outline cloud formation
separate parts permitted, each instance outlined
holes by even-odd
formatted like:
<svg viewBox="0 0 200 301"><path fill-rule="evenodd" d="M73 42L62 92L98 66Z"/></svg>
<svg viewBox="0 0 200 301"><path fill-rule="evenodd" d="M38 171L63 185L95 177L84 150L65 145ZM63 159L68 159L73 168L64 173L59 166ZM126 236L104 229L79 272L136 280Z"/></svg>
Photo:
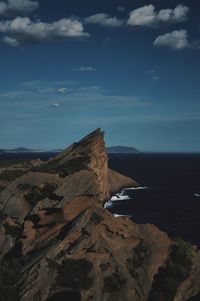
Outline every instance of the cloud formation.
<svg viewBox="0 0 200 301"><path fill-rule="evenodd" d="M153 69L149 70L145 70L144 73L147 74L151 74L157 72Z"/></svg>
<svg viewBox="0 0 200 301"><path fill-rule="evenodd" d="M120 12L124 12L125 11L125 7L121 6L119 6L118 8L117 6L117 11Z"/></svg>
<svg viewBox="0 0 200 301"><path fill-rule="evenodd" d="M154 46L162 47L166 47L175 50L179 50L190 47L190 45L188 41L188 34L186 30L177 30L170 33L167 33L163 35L158 36L155 40L153 44L154 44Z"/></svg>
<svg viewBox="0 0 200 301"><path fill-rule="evenodd" d="M17 39L7 36L3 38L2 37L2 41L7 44L13 47L21 46L20 45L20 43Z"/></svg>
<svg viewBox="0 0 200 301"><path fill-rule="evenodd" d="M28 14L38 9L39 5L39 3L38 1L26 0L8 0L6 1L0 1L0 16L4 16L16 14L16 13L21 14Z"/></svg>
<svg viewBox="0 0 200 301"><path fill-rule="evenodd" d="M95 72L96 70L96 68L91 66L82 66L79 68L74 69L74 71L85 72Z"/></svg>
<svg viewBox="0 0 200 301"><path fill-rule="evenodd" d="M154 5L150 4L136 9L130 12L129 17L127 24L131 26L149 26L149 27L157 25L161 23L176 23L181 22L186 20L189 12L189 8L188 7L181 4L176 6L174 9L161 9L160 11L156 11Z"/></svg>
<svg viewBox="0 0 200 301"><path fill-rule="evenodd" d="M58 89L58 92L62 94L64 94L67 90L67 88L63 87L62 87Z"/></svg>
<svg viewBox="0 0 200 301"><path fill-rule="evenodd" d="M124 21L117 18L118 17L113 17L108 14L102 13L97 13L97 14L90 16L86 18L85 19L85 23L97 24L105 27L109 27L113 28L122 26L124 23Z"/></svg>
<svg viewBox="0 0 200 301"><path fill-rule="evenodd" d="M55 108L60 106L60 104L58 103L54 103L53 102L52 107L56 107Z"/></svg>
<svg viewBox="0 0 200 301"><path fill-rule="evenodd" d="M147 108L152 104L149 100L144 97L137 96L131 95L121 95L111 94L104 91L101 87L95 86L83 86L78 82L68 81L70 82L65 81L61 82L63 83L70 88L73 87L70 91L70 93L58 93L58 89L61 89L65 86L60 86L60 82L44 81L38 81L26 82L20 84L17 90L10 90L0 91L0 95L1 103L12 105L16 105L18 104L38 107L38 103L44 107L49 106L57 107L62 106L63 108L79 110L91 108L96 108L98 109L103 107L112 109L115 108L123 108L136 107Z"/></svg>
<svg viewBox="0 0 200 301"><path fill-rule="evenodd" d="M48 41L59 40L69 38L76 38L89 37L89 34L85 32L82 24L80 21L72 19L61 19L58 21L51 23L46 23L37 21L37 22L32 21L27 17L17 17L13 20L1 21L0 24L0 32L5 34L5 37L3 38L3 42L15 47L23 44L36 42L39 41Z"/></svg>
<svg viewBox="0 0 200 301"><path fill-rule="evenodd" d="M160 79L159 78L158 76L153 76L153 78L152 79L156 81Z"/></svg>

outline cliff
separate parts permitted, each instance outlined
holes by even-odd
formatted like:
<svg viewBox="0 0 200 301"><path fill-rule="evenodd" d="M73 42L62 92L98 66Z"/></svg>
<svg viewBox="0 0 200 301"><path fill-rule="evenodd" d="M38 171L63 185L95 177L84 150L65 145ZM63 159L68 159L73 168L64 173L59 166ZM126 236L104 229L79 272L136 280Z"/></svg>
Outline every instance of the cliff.
<svg viewBox="0 0 200 301"><path fill-rule="evenodd" d="M104 202L114 193L124 187L138 186L135 181L116 172L108 169L108 160L105 148L103 133L98 129L78 142L73 144L54 158L47 162L26 170L23 175L18 177L3 190L0 195L0 209L1 213L0 234L0 251L1 261L0 270L1 280L0 300L43 301L61 300L104 301L113 301L129 300L142 301L149 300L184 301L200 292L200 255L197 249L180 240L173 241L165 234L152 225L138 225L126 218L116 218L102 207ZM6 282L5 274L8 269L13 273L10 282Z"/></svg>

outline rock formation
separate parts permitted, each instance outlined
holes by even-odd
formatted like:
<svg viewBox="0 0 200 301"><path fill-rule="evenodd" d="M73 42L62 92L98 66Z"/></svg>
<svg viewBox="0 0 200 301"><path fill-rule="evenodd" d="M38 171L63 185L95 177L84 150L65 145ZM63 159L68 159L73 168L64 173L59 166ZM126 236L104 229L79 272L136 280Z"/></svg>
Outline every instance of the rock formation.
<svg viewBox="0 0 200 301"><path fill-rule="evenodd" d="M103 207L104 202L113 194L125 187L137 186L136 182L108 168L108 161L102 132L98 129L77 143L73 144L54 158L33 168L29 168L26 172L8 185L0 194L0 209L1 213L0 234L0 253L1 259L0 276L8 265L11 271L19 271L18 277L14 281L14 287L10 292L10 300L3 290L5 279L0 290L0 300L41 301L63 300L100 301L148 301L184 301L200 293L200 254L196 248L180 240L174 241L151 224L137 225L127 218L120 217L116 218Z"/></svg>

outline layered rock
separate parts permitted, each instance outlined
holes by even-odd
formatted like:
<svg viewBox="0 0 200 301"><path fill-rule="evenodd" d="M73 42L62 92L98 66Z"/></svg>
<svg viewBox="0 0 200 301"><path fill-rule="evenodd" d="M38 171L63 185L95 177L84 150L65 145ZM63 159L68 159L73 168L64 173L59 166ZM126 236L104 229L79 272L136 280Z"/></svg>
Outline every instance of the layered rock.
<svg viewBox="0 0 200 301"><path fill-rule="evenodd" d="M98 129L77 143L75 143L51 160L36 167L14 181L0 195L1 224L0 229L0 254L3 261L16 257L21 267L21 277L18 283L19 293L18 299L22 301L48 301L55 300L110 301L133 300L138 301L153 300L157 301L166 300L184 301L200 292L200 281L197 276L200 270L200 256L198 250L183 243L173 241L165 234L152 225L138 225L126 218L116 218L103 208L104 202L114 193L119 191L124 187L138 186L135 181L116 172L108 169L108 161L102 132ZM170 275L174 280L174 274L181 279L173 287L172 297L167 299L165 289L156 291L157 281ZM181 259L177 266L174 259L181 251L187 258L186 262Z"/></svg>

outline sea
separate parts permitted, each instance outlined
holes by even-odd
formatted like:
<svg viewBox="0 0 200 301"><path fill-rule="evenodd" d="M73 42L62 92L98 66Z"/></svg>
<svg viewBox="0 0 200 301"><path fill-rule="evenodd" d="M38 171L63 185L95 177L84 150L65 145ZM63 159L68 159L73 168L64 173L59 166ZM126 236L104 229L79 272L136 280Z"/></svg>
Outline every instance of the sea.
<svg viewBox="0 0 200 301"><path fill-rule="evenodd" d="M128 209L123 204L118 208L110 210L115 214L130 216L134 222L143 224L148 223L154 224L161 230L166 232L171 237L180 237L196 245L200 248L200 197L197 196L200 192L200 154L148 153L139 153L135 154L109 154L109 167L119 172L136 180L142 186L146 186L151 188L157 193L157 197L146 200L137 200L132 202ZM0 160L22 160L36 159L47 160L55 155L55 153L13 153L11 154L4 154L0 155Z"/></svg>

